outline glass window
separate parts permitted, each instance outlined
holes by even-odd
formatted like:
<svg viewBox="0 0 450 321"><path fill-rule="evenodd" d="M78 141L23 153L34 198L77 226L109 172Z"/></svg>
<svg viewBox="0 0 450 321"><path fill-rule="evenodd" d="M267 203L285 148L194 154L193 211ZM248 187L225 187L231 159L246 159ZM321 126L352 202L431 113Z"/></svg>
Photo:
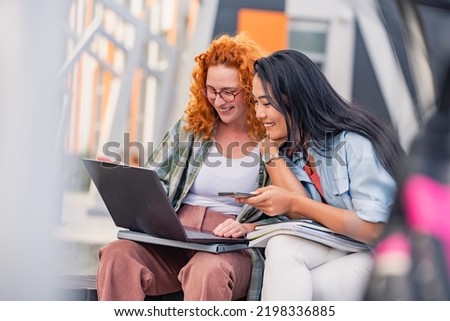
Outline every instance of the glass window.
<svg viewBox="0 0 450 321"><path fill-rule="evenodd" d="M325 60L326 45L328 29L328 23L324 21L308 21L304 20L300 21L292 20L289 25L289 48L298 50L305 54L318 64L319 67L323 67Z"/></svg>

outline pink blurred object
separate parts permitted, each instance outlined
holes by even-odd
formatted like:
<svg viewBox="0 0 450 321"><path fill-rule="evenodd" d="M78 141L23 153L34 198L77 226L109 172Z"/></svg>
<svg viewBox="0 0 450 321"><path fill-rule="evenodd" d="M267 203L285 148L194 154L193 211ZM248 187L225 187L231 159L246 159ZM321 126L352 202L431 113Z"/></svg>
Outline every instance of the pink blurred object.
<svg viewBox="0 0 450 321"><path fill-rule="evenodd" d="M409 177L405 183L403 194L403 198L406 216L407 221L412 230L435 237L441 241L444 247L446 256L447 267L450 267L450 186L441 183L427 176L419 174L414 174Z"/></svg>

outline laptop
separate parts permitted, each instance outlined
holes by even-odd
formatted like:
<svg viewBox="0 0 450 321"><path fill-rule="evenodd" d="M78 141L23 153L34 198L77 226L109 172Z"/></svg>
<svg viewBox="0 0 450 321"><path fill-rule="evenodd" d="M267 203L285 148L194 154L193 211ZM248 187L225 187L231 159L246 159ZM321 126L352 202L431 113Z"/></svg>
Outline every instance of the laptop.
<svg viewBox="0 0 450 321"><path fill-rule="evenodd" d="M180 247L217 253L247 248L248 240L244 238L228 238L220 237L208 232L188 229L183 226L169 200L156 172L150 169L84 158L83 162L89 174L105 204L116 226L127 230L117 232L119 237L144 242Z"/></svg>

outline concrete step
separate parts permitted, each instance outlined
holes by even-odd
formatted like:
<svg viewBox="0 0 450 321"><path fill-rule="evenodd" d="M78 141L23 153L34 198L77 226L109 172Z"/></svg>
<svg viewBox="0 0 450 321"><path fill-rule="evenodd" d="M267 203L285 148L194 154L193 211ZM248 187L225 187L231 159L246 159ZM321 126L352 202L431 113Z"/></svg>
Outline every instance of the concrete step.
<svg viewBox="0 0 450 321"><path fill-rule="evenodd" d="M98 252L101 247L116 239L119 228L116 227L109 215L93 215L89 214L89 209L94 207L89 192L65 192L64 197L60 224L55 227L55 236L58 241L60 262L58 268L60 274L65 275L95 275L98 263Z"/></svg>

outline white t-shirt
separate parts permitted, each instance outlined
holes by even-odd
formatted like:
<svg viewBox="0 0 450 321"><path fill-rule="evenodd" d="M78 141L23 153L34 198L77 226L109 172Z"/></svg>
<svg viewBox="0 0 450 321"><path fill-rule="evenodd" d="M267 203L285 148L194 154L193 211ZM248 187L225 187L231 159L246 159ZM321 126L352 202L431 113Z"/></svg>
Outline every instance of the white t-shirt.
<svg viewBox="0 0 450 321"><path fill-rule="evenodd" d="M243 205L237 202L232 198L218 196L218 192L250 192L256 190L259 171L259 150L258 146L251 152L243 158L227 158L220 154L214 144L213 144L187 196L184 201L185 204L206 206L210 209L224 213L237 215L240 211Z"/></svg>

